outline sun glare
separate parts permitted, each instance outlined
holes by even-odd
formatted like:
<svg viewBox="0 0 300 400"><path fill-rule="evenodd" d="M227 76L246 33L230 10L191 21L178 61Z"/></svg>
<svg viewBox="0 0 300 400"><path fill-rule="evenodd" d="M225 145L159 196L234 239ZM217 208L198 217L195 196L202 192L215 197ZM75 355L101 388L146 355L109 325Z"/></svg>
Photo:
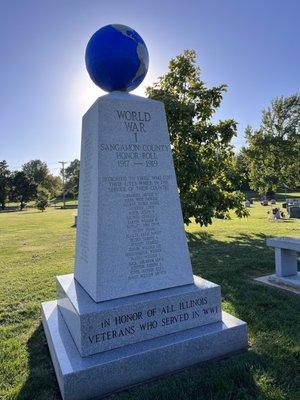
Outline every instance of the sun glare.
<svg viewBox="0 0 300 400"><path fill-rule="evenodd" d="M76 115L83 115L94 102L97 98L107 93L94 84L91 80L86 71L81 70L76 73L71 81L70 90L70 95L68 103L68 108L72 113L76 113ZM157 74L153 71L149 70L144 80L140 86L135 90L130 93L140 96L145 96L145 88L153 83L157 78Z"/></svg>

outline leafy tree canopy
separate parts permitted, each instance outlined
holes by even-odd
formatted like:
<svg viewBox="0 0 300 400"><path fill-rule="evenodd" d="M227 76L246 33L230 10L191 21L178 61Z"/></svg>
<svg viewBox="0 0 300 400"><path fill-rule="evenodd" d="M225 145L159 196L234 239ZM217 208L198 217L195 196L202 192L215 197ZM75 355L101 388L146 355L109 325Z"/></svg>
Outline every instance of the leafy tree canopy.
<svg viewBox="0 0 300 400"><path fill-rule="evenodd" d="M62 189L62 182L60 177L55 176L51 174L46 163L40 160L36 159L37 160L32 160L23 165L22 169L26 175L29 180L38 187L42 187L46 189L50 194L51 198L58 196Z"/></svg>
<svg viewBox="0 0 300 400"><path fill-rule="evenodd" d="M1 160L3 161L0 161L0 202L2 210L6 209L5 208L5 204L7 200L11 190L11 173L5 160Z"/></svg>
<svg viewBox="0 0 300 400"><path fill-rule="evenodd" d="M43 182L42 187L46 189L49 193L51 198L54 198L60 195L62 190L62 180L60 176L55 176L51 174L48 174L45 178Z"/></svg>
<svg viewBox="0 0 300 400"><path fill-rule="evenodd" d="M80 162L77 158L70 163L70 164L65 170L66 186L66 190L72 192L75 197L78 196L79 188L79 178Z"/></svg>
<svg viewBox="0 0 300 400"><path fill-rule="evenodd" d="M20 207L21 211L25 206L27 202L34 199L36 195L36 191L37 187L36 184L31 181L27 176L24 171L18 171L13 173L12 180L12 188L11 199L14 201L19 201L20 203Z"/></svg>
<svg viewBox="0 0 300 400"><path fill-rule="evenodd" d="M246 191L250 189L250 181L249 172L248 161L245 147L242 147L238 153L236 155L236 165L235 167L237 171L238 179L239 177L237 188L243 191Z"/></svg>
<svg viewBox="0 0 300 400"><path fill-rule="evenodd" d="M41 161L42 160L35 159L37 160L32 160L28 162L23 165L22 169L26 175L29 180L37 185L43 185L44 182L48 174L50 173L47 164Z"/></svg>
<svg viewBox="0 0 300 400"><path fill-rule="evenodd" d="M280 187L293 189L300 186L300 95L296 94L288 97L281 97L273 100L270 107L262 112L262 120L259 130L254 130L250 125L245 129L245 136L247 141L246 156L248 161L250 182L251 188L257 191L261 194L265 194L271 191L274 192Z"/></svg>
<svg viewBox="0 0 300 400"><path fill-rule="evenodd" d="M193 217L198 224L205 225L211 224L214 216L226 216L229 210L234 209L239 218L248 214L243 204L244 196L241 192L235 190L237 177L235 166L233 150L230 141L236 133L236 121L230 119L213 123L211 118L221 103L223 94L226 90L226 85L207 88L200 77L200 69L196 64L196 53L192 50L185 50L182 54L172 59L169 64L169 71L163 76L151 87L147 87L147 94L150 98L162 101L165 105L177 178L183 213L185 223L190 223Z"/></svg>

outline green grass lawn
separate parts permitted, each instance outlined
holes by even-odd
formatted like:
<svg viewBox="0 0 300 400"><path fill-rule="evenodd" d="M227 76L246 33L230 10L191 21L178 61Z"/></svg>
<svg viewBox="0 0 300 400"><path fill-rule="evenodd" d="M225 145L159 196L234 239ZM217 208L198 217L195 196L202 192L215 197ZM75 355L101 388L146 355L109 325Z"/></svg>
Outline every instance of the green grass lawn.
<svg viewBox="0 0 300 400"><path fill-rule="evenodd" d="M266 215L270 207L263 207L257 203L250 209L251 215L248 219L215 220L212 226L206 228L190 225L187 231L194 273L222 285L223 309L248 322L250 351L232 357L192 367L187 370L132 389L111 397L118 400L187 399L216 399L220 400L247 399L300 399L300 298L295 295L256 283L251 278L270 273L274 270L274 252L265 246L265 237L282 235L300 237L300 220L287 220L283 222L270 222ZM32 209L27 211L0 213L0 399L57 400L60 396L40 318L40 305L42 301L55 299L55 275L73 272L75 230L72 226L76 209L63 210L52 208L43 213Z"/></svg>

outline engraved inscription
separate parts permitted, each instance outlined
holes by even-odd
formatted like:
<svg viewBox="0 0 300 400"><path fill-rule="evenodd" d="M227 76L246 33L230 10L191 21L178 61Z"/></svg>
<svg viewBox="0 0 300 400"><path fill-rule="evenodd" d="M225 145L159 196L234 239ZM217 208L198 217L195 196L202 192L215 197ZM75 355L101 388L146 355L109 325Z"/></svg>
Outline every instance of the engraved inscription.
<svg viewBox="0 0 300 400"><path fill-rule="evenodd" d="M98 147L100 152L110 152L114 153L115 158L118 167L140 166L153 167L159 167L159 153L166 152L170 151L170 146L163 144L131 144L109 143L111 144L100 143Z"/></svg>
<svg viewBox="0 0 300 400"><path fill-rule="evenodd" d="M138 143L138 134L147 132L148 125L152 119L151 113L147 111L139 111L123 109L115 110L115 115L118 121L122 121L122 130L135 134L135 143L99 143L98 148L100 153L109 154L109 161L114 164L114 170L119 170L121 175L113 176L103 176L99 184L111 194L119 196L120 200L119 205L126 213L126 224L123 228L124 232L124 240L127 245L124 258L127 263L128 279L132 280L149 278L166 274L166 270L164 266L163 243L158 212L160 205L160 194L169 190L169 183L172 178L172 175L158 175L157 170L159 166L160 154L171 151L170 144ZM122 175L122 170L127 167L146 167L151 175L138 174L138 170L131 175L126 172Z"/></svg>
<svg viewBox="0 0 300 400"><path fill-rule="evenodd" d="M195 298L168 304L147 308L141 311L136 311L125 314L117 314L104 319L100 324L99 331L94 334L88 336L89 343L92 344L104 342L123 337L136 335L141 337L144 332L152 331L164 327L168 327L169 331L175 324L177 327L171 331L185 330L187 326L197 326L197 320L201 320L205 325L205 320L218 313L219 309L218 305L209 305L207 297L195 297ZM185 325L181 328L181 324Z"/></svg>
<svg viewBox="0 0 300 400"><path fill-rule="evenodd" d="M123 194L121 205L126 213L126 226L124 230L124 239L127 243L127 250L125 256L128 263L128 279L133 280L139 278L148 278L165 274L164 262L160 224L158 215L159 199L159 193L169 190L169 182L173 177L170 175L152 175L148 176L130 176L102 177L102 185L106 188L108 192Z"/></svg>
<svg viewBox="0 0 300 400"><path fill-rule="evenodd" d="M147 122L148 124L151 119L151 114L148 112L144 112L124 110L116 110L116 114L117 114L119 120L123 121L125 127L127 132L133 133L136 143L138 138L138 134L145 132L146 132L146 128Z"/></svg>
<svg viewBox="0 0 300 400"><path fill-rule="evenodd" d="M90 217L91 207L92 207L91 202L92 180L91 178L92 164L92 160L88 155L92 153L93 142L91 136L87 134L84 138L83 143L85 150L85 156L82 163L80 172L83 176L83 184L81 188L80 195L80 200L82 204L81 209L81 213L80 217L84 221L89 221ZM78 231L80 235L80 257L83 262L88 262L89 246L90 235L89 228L89 223L83 223Z"/></svg>

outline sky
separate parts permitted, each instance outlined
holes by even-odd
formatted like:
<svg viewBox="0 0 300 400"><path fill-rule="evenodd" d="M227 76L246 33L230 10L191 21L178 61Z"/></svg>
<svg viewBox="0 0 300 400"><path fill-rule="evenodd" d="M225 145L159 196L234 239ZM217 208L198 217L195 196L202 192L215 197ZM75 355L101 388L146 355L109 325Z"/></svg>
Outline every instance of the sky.
<svg viewBox="0 0 300 400"><path fill-rule="evenodd" d="M32 159L40 159L46 162L53 173L58 173L60 169L58 161L70 161L80 156L81 117L97 98L104 94L89 78L84 62L85 47L92 34L104 25L118 23L130 26L140 34L147 45L150 56L149 71L143 83L132 93L143 96L145 87L156 81L157 77L167 72L169 60L186 49L196 49L197 61L201 69L201 77L208 87L221 84L228 84L228 90L215 117L219 119L233 118L238 122L238 135L233 141L237 151L244 143L244 130L246 125L259 126L262 109L268 107L273 98L300 92L300 0L152 0L148 1L112 0L0 0L0 160L5 159L13 171Z"/></svg>

